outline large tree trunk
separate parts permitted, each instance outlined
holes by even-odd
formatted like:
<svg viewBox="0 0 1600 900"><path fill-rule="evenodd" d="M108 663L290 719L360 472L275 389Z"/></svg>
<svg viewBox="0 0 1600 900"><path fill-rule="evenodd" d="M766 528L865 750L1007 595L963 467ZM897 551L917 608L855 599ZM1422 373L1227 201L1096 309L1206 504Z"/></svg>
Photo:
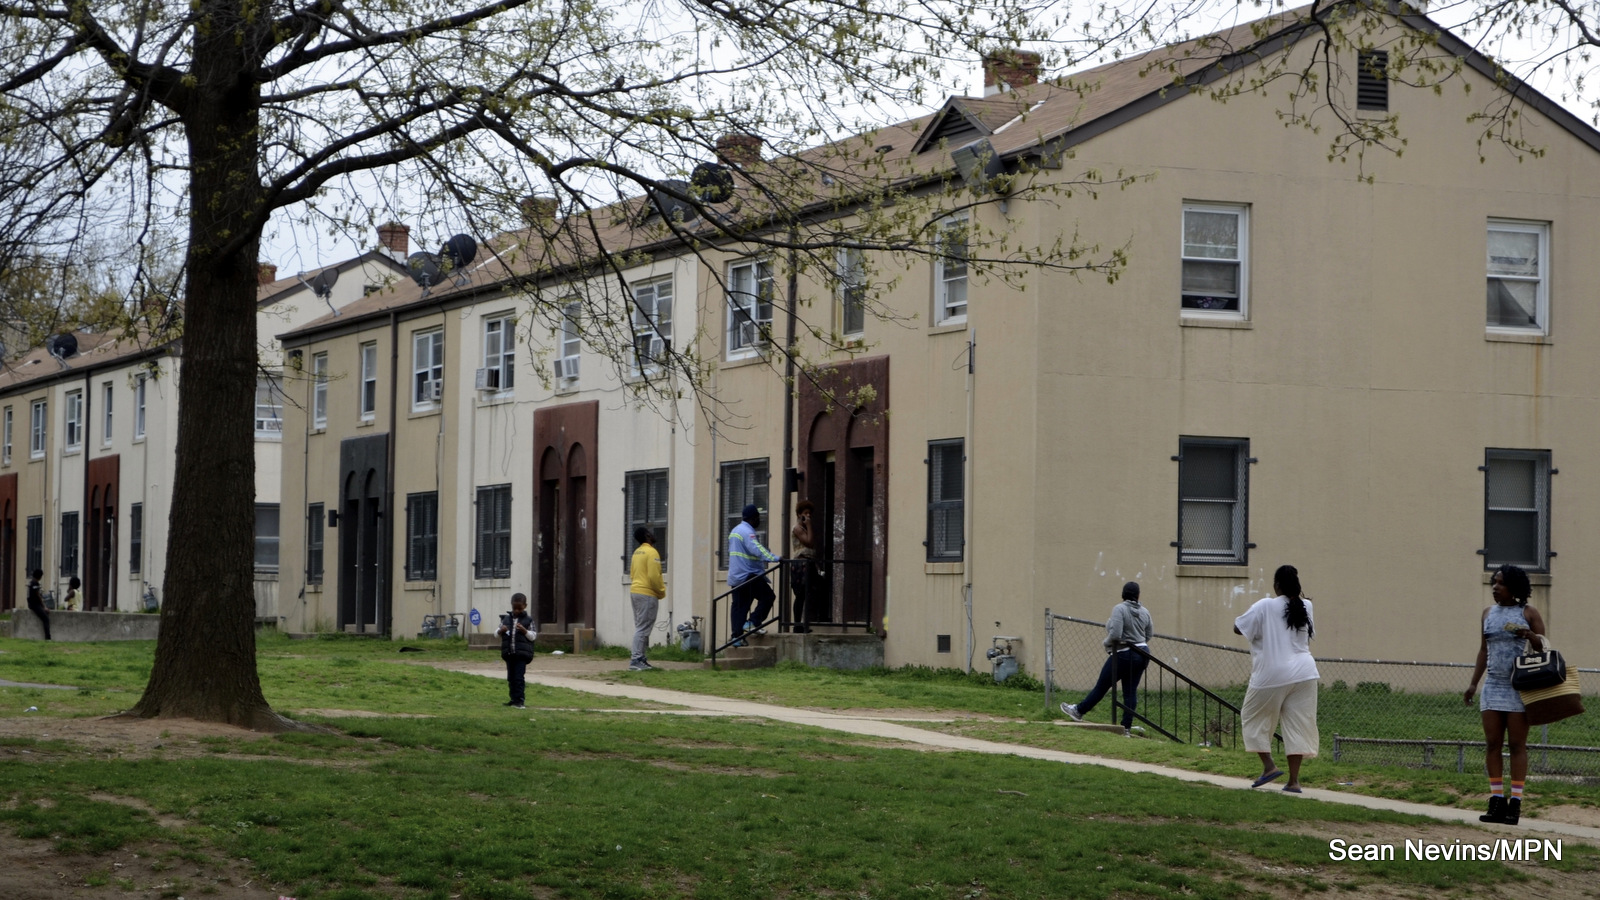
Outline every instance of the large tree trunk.
<svg viewBox="0 0 1600 900"><path fill-rule="evenodd" d="M254 64L234 0L210 0L211 23L197 30L192 101L184 111L191 165L190 212L176 454L160 631L152 673L143 697L130 714L139 717L180 717L223 722L259 730L280 730L293 725L272 712L262 693L256 667L253 577L254 537L254 458L253 413L256 378L256 310L260 205L258 88L250 81Z"/></svg>

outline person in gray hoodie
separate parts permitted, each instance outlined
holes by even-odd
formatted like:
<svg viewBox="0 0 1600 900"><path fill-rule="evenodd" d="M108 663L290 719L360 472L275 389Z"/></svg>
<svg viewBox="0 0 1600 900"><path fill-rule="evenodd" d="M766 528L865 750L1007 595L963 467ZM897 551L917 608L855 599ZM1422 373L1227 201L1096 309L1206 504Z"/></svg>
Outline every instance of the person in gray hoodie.
<svg viewBox="0 0 1600 900"><path fill-rule="evenodd" d="M1079 704L1061 703L1061 711L1077 722L1089 714L1099 701L1120 682L1123 689L1122 725L1125 735L1131 736L1131 728L1137 701L1137 688L1148 663L1147 642L1153 630L1150 614L1139 602L1140 584L1130 581L1123 586L1121 602L1115 606L1106 625L1107 635L1103 643L1109 654L1095 686Z"/></svg>

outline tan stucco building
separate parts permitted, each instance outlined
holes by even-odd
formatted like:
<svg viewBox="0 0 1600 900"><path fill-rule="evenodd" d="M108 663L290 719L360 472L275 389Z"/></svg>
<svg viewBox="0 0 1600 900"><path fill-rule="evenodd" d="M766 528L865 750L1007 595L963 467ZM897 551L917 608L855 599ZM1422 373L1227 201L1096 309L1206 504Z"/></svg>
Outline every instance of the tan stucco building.
<svg viewBox="0 0 1600 900"><path fill-rule="evenodd" d="M1101 619L1126 580L1140 580L1159 632L1230 641L1232 618L1270 589L1273 568L1291 562L1318 603L1318 652L1329 656L1470 660L1491 563L1523 564L1559 645L1578 649L1600 637L1600 617L1582 601L1600 550L1588 521L1600 507L1595 408L1600 395L1600 307L1587 296L1600 278L1590 232L1600 217L1600 133L1531 93L1520 122L1539 159L1480 142L1470 118L1498 88L1484 62L1447 34L1442 52L1462 55L1471 94L1391 89L1369 116L1398 116L1406 152L1330 163L1328 135L1281 125L1275 99L1247 92L1222 103L1142 74L1134 59L1055 83L1025 83L987 98L955 98L939 112L869 136L885 157L956 176L949 150L982 138L1011 170L1030 159L1034 184L1066 183L1088 170L1152 177L1086 197L1023 192L971 210L972 223L1029 247L1076 235L1128 255L1119 279L1036 270L1012 284L982 272L980 238L943 258L868 261L898 277L875 302L888 316L861 315L816 278L797 279L802 357L825 362L819 383L869 391L855 409L803 378L788 392L779 362L739 317L752 295L772 297L775 335L790 301L779 259L650 245L652 259L615 280L655 305L667 290L673 334L716 368L708 387L720 415L683 401L657 410L632 401L628 381L559 322L559 290L539 304L500 289L492 266L426 292L408 284L282 336L289 353L327 360L325 380L285 414L285 497L300 489L307 516L284 516L284 572L315 569L293 628L345 628L411 636L425 615L500 611L510 591L527 591L548 631L594 626L605 643L625 643L632 626L621 571L632 523L666 524L671 627L725 590L720 547L745 501L767 508L769 545L780 548L779 509L803 495L822 511L826 555L839 560L825 618L882 634L887 664L964 665L995 633L1021 635L1025 665L1041 670L1044 609ZM859 341L847 350L824 351L806 324ZM1229 68L1197 60L1179 66L1201 85ZM793 402L793 456L785 459L784 406ZM502 344L508 318L519 339L508 362ZM556 360L579 359L576 379L557 375ZM801 475L794 496L784 492L786 468Z"/></svg>
<svg viewBox="0 0 1600 900"><path fill-rule="evenodd" d="M81 579L83 594L77 609L135 611L161 601L177 435L178 381L182 375L181 340L162 341L145 334L79 333L53 339L70 338L70 343L35 348L0 371L0 610L25 606L28 572L43 570L42 589L64 600L72 577ZM280 468L283 402L278 364L284 355L271 335L278 329L305 321L387 286L403 269L394 252L383 248L313 273L278 279L272 267L264 267L258 294L258 327L263 374L256 403L256 609L258 620L278 621Z"/></svg>

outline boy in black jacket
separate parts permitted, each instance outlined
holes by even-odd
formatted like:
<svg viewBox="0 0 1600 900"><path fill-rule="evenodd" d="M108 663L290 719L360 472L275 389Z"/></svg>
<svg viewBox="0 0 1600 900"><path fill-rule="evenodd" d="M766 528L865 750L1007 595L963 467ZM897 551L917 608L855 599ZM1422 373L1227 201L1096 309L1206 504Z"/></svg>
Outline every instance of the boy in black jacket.
<svg viewBox="0 0 1600 900"><path fill-rule="evenodd" d="M502 643L502 657L506 663L510 699L505 705L518 709L525 709L525 669L534 656L534 644L537 634L531 615L527 611L527 597L520 592L512 596L512 612L501 615L501 625L496 632Z"/></svg>

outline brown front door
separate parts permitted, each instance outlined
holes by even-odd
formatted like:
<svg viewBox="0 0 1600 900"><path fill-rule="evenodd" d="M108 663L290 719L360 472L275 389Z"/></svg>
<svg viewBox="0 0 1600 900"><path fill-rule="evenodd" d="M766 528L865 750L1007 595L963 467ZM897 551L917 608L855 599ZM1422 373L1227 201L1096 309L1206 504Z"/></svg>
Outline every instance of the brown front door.
<svg viewBox="0 0 1600 900"><path fill-rule="evenodd" d="M120 459L116 454L89 460L87 476L89 504L84 529L85 552L83 558L83 610L114 610L116 606L117 503L119 492Z"/></svg>

